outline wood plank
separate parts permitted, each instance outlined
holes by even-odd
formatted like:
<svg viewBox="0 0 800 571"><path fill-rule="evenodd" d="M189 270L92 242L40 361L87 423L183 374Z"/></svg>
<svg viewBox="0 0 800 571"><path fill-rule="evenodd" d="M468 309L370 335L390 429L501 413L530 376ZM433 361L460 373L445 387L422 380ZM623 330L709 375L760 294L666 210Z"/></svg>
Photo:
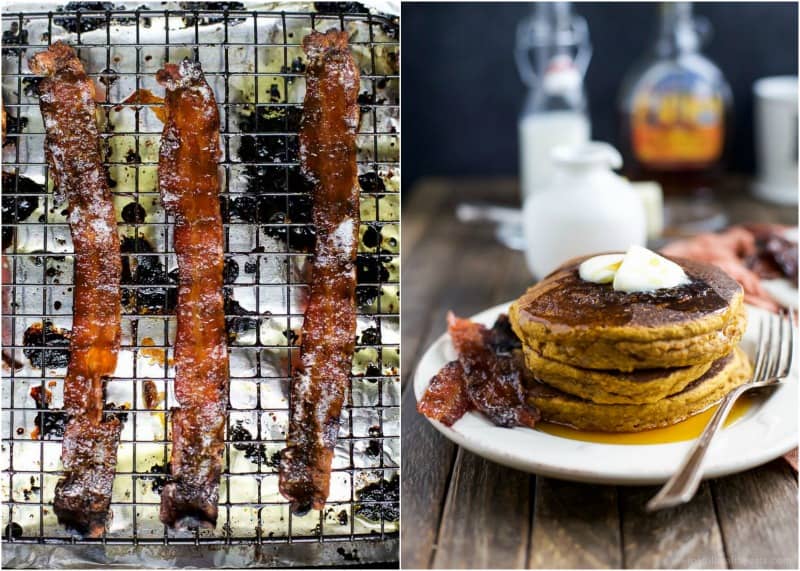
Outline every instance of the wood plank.
<svg viewBox="0 0 800 571"><path fill-rule="evenodd" d="M759 468L716 480L712 484L712 491L730 568L785 568L798 569L798 488L797 477L782 458Z"/></svg>
<svg viewBox="0 0 800 571"><path fill-rule="evenodd" d="M721 533L717 520L709 483L703 483L694 499L686 505L653 513L645 513L644 506L660 489L656 486L626 488L621 486L618 490L622 526L623 560L626 568L640 569L657 568L663 569L716 568L727 568Z"/></svg>
<svg viewBox="0 0 800 571"><path fill-rule="evenodd" d="M403 439L401 502L402 515L401 536L401 561L404 568L419 569L428 568L431 564L442 508L457 447L443 436L421 415L416 412L416 400L409 386L403 394L401 424Z"/></svg>
<svg viewBox="0 0 800 571"><path fill-rule="evenodd" d="M493 294L504 277L505 262L508 250L494 240L491 228L463 224L451 217L443 217L422 240L427 243L422 256L415 256L404 269L403 294L405 300L415 300L403 308L403 378L408 381L422 353L435 338L446 330L446 313L451 310L461 316L469 316L492 305L497 298ZM431 338L424 339L416 334L428 330L435 332Z"/></svg>
<svg viewBox="0 0 800 571"><path fill-rule="evenodd" d="M442 568L521 568L526 564L530 521L532 477L525 473L498 465L460 449L455 462L438 536L433 567ZM481 242L481 247L473 245L470 249L471 260L465 264L479 263L483 271L478 273L481 278L469 288L469 298L446 299L461 315L469 315L518 295L521 283L527 284L529 278L519 271L519 254L497 246L492 242ZM493 260L490 271L486 271L486 260ZM474 271L466 266L465 271Z"/></svg>
<svg viewBox="0 0 800 571"><path fill-rule="evenodd" d="M426 568L430 566L433 548L438 532L441 513L445 498L456 446L439 434L426 419L416 412L416 401L410 381L404 387L403 401L402 432L405 441L415 443L404 448L402 464L403 484L402 504L404 520L417 523L401 527L403 565L410 568ZM416 343L422 351L446 329L445 314L452 307L471 309L489 299L495 282L478 280L474 288L449 288L442 286L429 292L423 303L410 310L403 310L403 351L410 351L406 329L409 325L408 314L423 314L428 320L417 319L414 323L426 323L418 327L428 330L422 332ZM438 269L443 284L460 283L475 271L474 261L453 265L451 261L439 261L439 268L448 267L454 270L450 276ZM437 225L436 231L456 237L465 231L462 225L451 219ZM407 365L402 374L409 380L413 374L415 367ZM446 243L436 239L433 243ZM414 355L414 365L418 356Z"/></svg>
<svg viewBox="0 0 800 571"><path fill-rule="evenodd" d="M450 238L447 242L468 246L460 260L439 261L430 268L442 276L443 284L436 292L428 292L423 302L405 310L403 316L403 351L409 350L408 315L425 314L428 318L427 329L413 342L419 345L419 354L446 329L445 318L446 312L452 309L462 315L470 315L492 305L501 296L507 295L503 289L507 284L507 268L514 255L491 239L491 231L485 228L477 230L446 217L423 238L423 242L439 233ZM403 567L411 568L429 568L438 532L456 447L437 432L415 409L416 401L410 381L406 383L403 396L402 430L404 441L414 445L404 447L402 464L403 478L403 519L415 523L401 527ZM415 367L406 366L403 372L407 379L411 378ZM486 260L497 260L490 267L491 271L487 271ZM442 239L433 239L432 243L441 243ZM419 356L414 355L414 366ZM424 322L417 317L415 323Z"/></svg>
<svg viewBox="0 0 800 571"><path fill-rule="evenodd" d="M422 179L412 190L409 199L403 203L402 213L401 242L403 251L413 255L421 243L421 239L441 214L445 212L444 203L453 201L452 183L446 179L435 178Z"/></svg>
<svg viewBox="0 0 800 571"><path fill-rule="evenodd" d="M529 557L529 567L545 569L621 568L623 563L621 546L620 527L616 488L612 486L590 485L563 481L537 476Z"/></svg>
<svg viewBox="0 0 800 571"><path fill-rule="evenodd" d="M433 563L433 568L525 568L530 521L530 491L531 477L525 473L498 465L460 448L451 481Z"/></svg>
<svg viewBox="0 0 800 571"><path fill-rule="evenodd" d="M498 295L499 301L509 301L519 297L530 287L535 283L535 281L528 269L522 252L508 250L506 255L507 259L505 266L503 280L499 288Z"/></svg>
<svg viewBox="0 0 800 571"><path fill-rule="evenodd" d="M403 387L412 373L422 352L428 346L423 344L432 326L436 324L437 336L444 331L444 322L441 315L432 315L432 308L437 306L447 282L447 276L438 269L450 264L457 252L456 246L453 242L442 240L430 240L421 250L420 255L414 257L407 262L403 268L403 279L401 289L403 299L409 307L403 307L402 320L402 343L401 362L403 377Z"/></svg>

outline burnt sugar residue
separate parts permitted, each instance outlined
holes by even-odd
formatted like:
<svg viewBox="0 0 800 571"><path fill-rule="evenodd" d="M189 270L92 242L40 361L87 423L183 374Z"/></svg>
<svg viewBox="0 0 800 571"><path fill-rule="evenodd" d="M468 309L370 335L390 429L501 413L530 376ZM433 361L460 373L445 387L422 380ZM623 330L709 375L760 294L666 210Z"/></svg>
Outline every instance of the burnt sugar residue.
<svg viewBox="0 0 800 571"><path fill-rule="evenodd" d="M399 476L395 474L390 480L382 479L356 491L357 502L354 509L356 515L375 522L384 521L399 521Z"/></svg>
<svg viewBox="0 0 800 571"><path fill-rule="evenodd" d="M361 2L314 2L314 6L315 10L321 13L338 14L363 14L368 12L367 8Z"/></svg>
<svg viewBox="0 0 800 571"><path fill-rule="evenodd" d="M162 315L174 314L177 304L177 286L179 278L177 269L168 272L164 263L164 256L156 254L154 247L145 237L123 237L121 241L122 263L123 305L130 313ZM258 323L257 312L246 309L233 297L233 289L227 286L223 288L227 329L230 342L235 341L238 336L255 329ZM231 258L227 258L224 267L224 284L233 284L238 277L240 270L237 262ZM126 289L125 285L137 285Z"/></svg>
<svg viewBox="0 0 800 571"><path fill-rule="evenodd" d="M17 539L23 537L23 527L18 523L13 521L5 526L3 533L3 537L7 539Z"/></svg>
<svg viewBox="0 0 800 571"><path fill-rule="evenodd" d="M369 224L361 237L362 244L367 248L373 249L379 246L381 237L379 227L378 229L375 225Z"/></svg>
<svg viewBox="0 0 800 571"><path fill-rule="evenodd" d="M113 2L99 2L69 2L56 10L60 13L65 12L71 15L57 15L53 19L54 24L63 28L70 33L83 33L97 29L105 25L106 21L105 15L99 14L83 14L82 12L89 11L109 11L114 9ZM81 12L80 16L71 14L76 12Z"/></svg>
<svg viewBox="0 0 800 571"><path fill-rule="evenodd" d="M242 420L236 422L231 426L229 439L234 442L233 446L236 450L243 451L246 458L252 462L257 464L260 462L267 465L266 448L264 444L253 442L253 437L249 430L244 428Z"/></svg>
<svg viewBox="0 0 800 571"><path fill-rule="evenodd" d="M383 435L380 426L374 425L369 428L369 435L371 439L369 440L368 445L365 450L366 454L374 458L380 457L382 450L382 443L380 439Z"/></svg>
<svg viewBox="0 0 800 571"><path fill-rule="evenodd" d="M147 359L150 364L163 366L165 364L171 367L174 365L174 359L167 357L168 353L164 346L158 346L153 338L149 337L142 338L140 347L138 350L138 354Z"/></svg>
<svg viewBox="0 0 800 571"><path fill-rule="evenodd" d="M66 412L57 410L49 411L52 400L52 393L48 389L41 386L33 386L29 394L34 401L37 409L49 412L38 412L34 422L35 426L31 433L31 438L44 440L57 439L63 437L66 421Z"/></svg>
<svg viewBox="0 0 800 571"><path fill-rule="evenodd" d="M33 386L30 390L29 394L36 404L36 407L42 409L47 409L52 401L52 392L48 389L41 386Z"/></svg>
<svg viewBox="0 0 800 571"><path fill-rule="evenodd" d="M356 301L359 308L362 309L370 306L375 303L375 302L380 295L380 286L366 285L368 286L356 286Z"/></svg>
<svg viewBox="0 0 800 571"><path fill-rule="evenodd" d="M164 264L164 257L160 255L155 255L155 249L148 240L141 236L133 237L126 236L122 238L120 246L122 254L122 269L121 282L123 286L123 304L129 311L142 314L173 314L177 303L177 287L178 279L177 270L168 273ZM126 288L125 285L134 285L140 287Z"/></svg>
<svg viewBox="0 0 800 571"><path fill-rule="evenodd" d="M280 164L297 161L299 154L299 143L297 135L280 135L280 133L295 133L299 130L302 110L299 106L277 108L272 106L259 105L254 107L252 113L242 116L239 125L243 133L239 153L247 181L246 192L224 198L222 203L223 217L226 221L238 221L260 224L265 235L287 244L291 252L308 253L314 251L315 233L311 221L310 185L297 166L287 167ZM275 83L271 90L271 98L281 102L280 83Z"/></svg>
<svg viewBox="0 0 800 571"><path fill-rule="evenodd" d="M151 467L149 473L155 475L151 477L151 488L153 492L160 495L164 487L170 478L171 470L171 463L167 461L166 466L158 464Z"/></svg>
<svg viewBox="0 0 800 571"><path fill-rule="evenodd" d="M242 335L248 332L253 331L258 327L258 321L257 312L244 308L233 296L233 291L231 287L223 287L224 308L227 334L229 343L233 343Z"/></svg>
<svg viewBox="0 0 800 571"><path fill-rule="evenodd" d="M299 144L297 136L277 136L281 133L295 133L299 131L303 107L297 106L278 107L258 104L249 115L242 115L239 125L244 134L241 138L240 157L243 163L253 165L248 167L246 172L251 179L250 183L261 183L262 192L287 192L286 170L280 167L276 168L268 163L283 163L297 161L299 154ZM280 99L279 89L283 83L276 80L273 91L276 98ZM300 192L299 188L292 191Z"/></svg>
<svg viewBox="0 0 800 571"><path fill-rule="evenodd" d="M17 110L15 116L7 112L6 119L6 137L3 141L3 145L8 144L16 144L19 138L12 135L21 135L28 125L29 121L28 117L19 115L19 110Z"/></svg>
<svg viewBox="0 0 800 571"><path fill-rule="evenodd" d="M372 346L381 345L381 337L380 328L376 326L372 326L364 329L361 333L360 337L359 344L363 345Z"/></svg>
<svg viewBox="0 0 800 571"><path fill-rule="evenodd" d="M24 496L25 501L31 501L32 498L39 495L41 491L41 487L37 484L37 480L34 476L30 476L29 483L30 484L28 487L22 488L23 498Z"/></svg>
<svg viewBox="0 0 800 571"><path fill-rule="evenodd" d="M2 55L18 55L26 51L25 48L10 48L7 46L18 46L28 44L28 31L19 25L15 20L10 23L9 29L3 31L2 36Z"/></svg>
<svg viewBox="0 0 800 571"><path fill-rule="evenodd" d="M124 206L121 212L122 219L129 224L140 224L144 222L147 214L145 209L139 202L130 202Z"/></svg>
<svg viewBox="0 0 800 571"><path fill-rule="evenodd" d="M358 285L356 289L356 300L359 308L365 308L373 304L381 294L381 289L379 283L388 281L390 277L389 272L383 264L392 262L392 258L388 256L369 254L357 254L356 264L357 284L368 284L366 285Z"/></svg>
<svg viewBox="0 0 800 571"><path fill-rule="evenodd" d="M616 326L655 326L671 323L678 323L726 310L741 289L738 283L721 270L711 265L679 258L670 258L685 269L690 280L689 284L647 292L626 293L614 290L612 284L598 284L582 280L578 274L579 260L555 272L529 290L519 301L522 317L537 322L558 326L586 326L593 325Z"/></svg>
<svg viewBox="0 0 800 571"><path fill-rule="evenodd" d="M224 1L208 2L189 1L179 3L180 9L190 11L199 11L199 14L187 12L182 18L185 27L190 27L196 25L209 25L224 22L225 16L203 13L203 11L212 11L216 12L227 11L241 11L244 7L244 3ZM244 17L236 15L227 17L229 25L245 21Z"/></svg>
<svg viewBox="0 0 800 571"><path fill-rule="evenodd" d="M70 359L69 343L70 331L56 327L51 321L46 320L42 322L36 322L29 326L23 334L23 353L35 368L53 368L66 367Z"/></svg>
<svg viewBox="0 0 800 571"><path fill-rule="evenodd" d="M99 82L103 84L107 88L117 82L119 78L118 72L112 68L104 68L100 73Z"/></svg>
<svg viewBox="0 0 800 571"><path fill-rule="evenodd" d="M369 193L381 193L386 191L385 183L381 177L374 171L368 172L358 176L359 185L364 192Z"/></svg>
<svg viewBox="0 0 800 571"><path fill-rule="evenodd" d="M229 285L235 283L235 282L239 275L239 266L235 259L228 257L226 257L224 261L223 276L223 280L224 284Z"/></svg>
<svg viewBox="0 0 800 571"><path fill-rule="evenodd" d="M392 262L391 256L379 256L364 254L357 254L356 265L357 278L359 283L371 283L375 284L388 281L390 277L389 272L383 264Z"/></svg>
<svg viewBox="0 0 800 571"><path fill-rule="evenodd" d="M14 227L6 224L16 224L27 220L39 206L39 195L44 194L45 190L43 186L26 177L3 171L2 176L3 195L2 200L2 218L4 222L2 237L2 246L4 250L13 243Z"/></svg>
<svg viewBox="0 0 800 571"><path fill-rule="evenodd" d="M125 403L119 405L113 402L106 403L104 416L108 419L115 418L119 420L120 424L124 424L128 419L129 415L130 405Z"/></svg>

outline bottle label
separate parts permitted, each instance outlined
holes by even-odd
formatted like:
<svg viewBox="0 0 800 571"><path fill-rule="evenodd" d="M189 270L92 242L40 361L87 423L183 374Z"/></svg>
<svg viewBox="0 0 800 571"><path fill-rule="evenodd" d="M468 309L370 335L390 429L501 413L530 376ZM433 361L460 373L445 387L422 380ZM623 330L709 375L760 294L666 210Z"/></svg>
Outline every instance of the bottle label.
<svg viewBox="0 0 800 571"><path fill-rule="evenodd" d="M725 104L720 94L711 88L705 80L689 71L666 75L637 91L634 96L631 120L631 136L633 153L637 160L645 166L654 169L701 169L709 166L721 158L724 141L724 116Z"/></svg>

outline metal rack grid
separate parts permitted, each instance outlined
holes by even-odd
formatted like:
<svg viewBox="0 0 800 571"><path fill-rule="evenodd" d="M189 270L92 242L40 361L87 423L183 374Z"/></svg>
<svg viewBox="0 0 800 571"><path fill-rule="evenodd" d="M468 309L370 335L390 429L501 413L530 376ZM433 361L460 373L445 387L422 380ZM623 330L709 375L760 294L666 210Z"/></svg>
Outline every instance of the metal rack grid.
<svg viewBox="0 0 800 571"><path fill-rule="evenodd" d="M308 564L369 563L371 550L357 551L363 540L382 541L396 554L398 498L387 493L398 475L399 427L399 227L399 131L398 73L393 67L400 51L396 20L369 13L322 13L191 9L134 9L3 13L3 98L11 126L4 150L3 172L14 173L13 188L2 188L12 213L4 223L3 313L4 359L2 446L3 538L7 548L19 544L65 544L170 546L176 544L221 546L319 544L344 547L318 550ZM60 37L74 45L103 96L104 130L117 213L130 204L135 217L119 220L119 235L134 247L122 255L132 276L141 265L160 267L161 282L123 283L129 305L123 311L123 344L107 402L115 395L126 416L112 507L112 524L104 538L82 541L56 524L51 508L53 487L59 476L60 436L36 435L35 424L56 412L66 367L30 367L30 360L59 352L57 330L70 328L71 243L62 205L49 191L31 195L19 187L23 176L47 182L47 164L35 151L43 141L36 96L25 89L31 78L26 59ZM225 211L226 269L234 259L242 270L229 282L233 301L226 309L229 322L243 329L231 342L231 400L217 530L174 532L158 523L157 463L162 470L169 458L169 408L173 405L171 347L175 321L168 290L176 288L168 276L176 266L171 244L171 220L159 205L151 177L158 159L153 107L125 101L120 84L156 90L153 69L187 55L199 60L217 97L221 113L224 156L221 165ZM359 263L372 270L359 273L359 328L353 374L334 466L331 508L302 517L293 516L278 491L273 454L282 447L288 414L286 397L297 331L301 323L310 230L307 194L296 179L296 111L300 109L303 75L300 31L333 27L349 30L362 74L362 119L358 140L362 195L362 220ZM33 324L49 322L40 343L24 343L24 331ZM50 414L28 394L33 387L53 395ZM144 405L145 382L163 396L155 409ZM40 208L21 221L20 203L36 195ZM117 70L124 49L136 55L134 69ZM163 17L164 41L153 42L143 28L156 29ZM163 299L163 310L140 304L143 296ZM240 156L245 141L257 150L257 158ZM154 419L163 428L143 428L140 418ZM26 32L37 24L47 28L38 38ZM233 439L242 427L251 432L248 440ZM259 63L259 58L282 64L277 70ZM209 53L222 52L215 65L209 65ZM286 562L278 548L272 563ZM234 213L233 205L244 199L242 212ZM66 20L73 33L59 30Z"/></svg>

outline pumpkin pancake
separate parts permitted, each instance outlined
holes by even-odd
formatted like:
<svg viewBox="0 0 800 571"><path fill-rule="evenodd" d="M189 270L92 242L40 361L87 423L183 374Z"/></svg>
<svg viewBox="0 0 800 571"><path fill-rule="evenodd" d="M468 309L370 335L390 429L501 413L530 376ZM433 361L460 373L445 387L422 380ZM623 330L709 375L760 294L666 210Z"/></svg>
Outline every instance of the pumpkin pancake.
<svg viewBox="0 0 800 571"><path fill-rule="evenodd" d="M528 402L541 410L543 420L566 425L581 430L613 432L635 432L672 425L708 408L722 399L724 395L750 378L752 370L747 357L737 346L729 355L715 361L701 377L690 383L680 392L655 402L644 404L598 404L573 396L540 382L529 383Z"/></svg>
<svg viewBox="0 0 800 571"><path fill-rule="evenodd" d="M746 325L742 288L732 277L713 265L674 257L669 258L681 266L690 280L688 284L647 292L626 293L614 290L611 283L599 284L582 280L578 273L579 264L588 257L581 257L570 261L531 288L510 307L509 315L512 326L524 345L548 359L587 369L610 369L622 371L641 369L683 367L707 363L730 353L740 340Z"/></svg>
<svg viewBox="0 0 800 571"><path fill-rule="evenodd" d="M616 371L598 370L575 367L544 357L531 348L523 348L527 368L535 373L535 377L543 382L564 392L592 402L604 404L641 404L652 403L683 390L687 385L701 377L712 365L713 361L684 367L652 369L641 369L626 373Z"/></svg>

